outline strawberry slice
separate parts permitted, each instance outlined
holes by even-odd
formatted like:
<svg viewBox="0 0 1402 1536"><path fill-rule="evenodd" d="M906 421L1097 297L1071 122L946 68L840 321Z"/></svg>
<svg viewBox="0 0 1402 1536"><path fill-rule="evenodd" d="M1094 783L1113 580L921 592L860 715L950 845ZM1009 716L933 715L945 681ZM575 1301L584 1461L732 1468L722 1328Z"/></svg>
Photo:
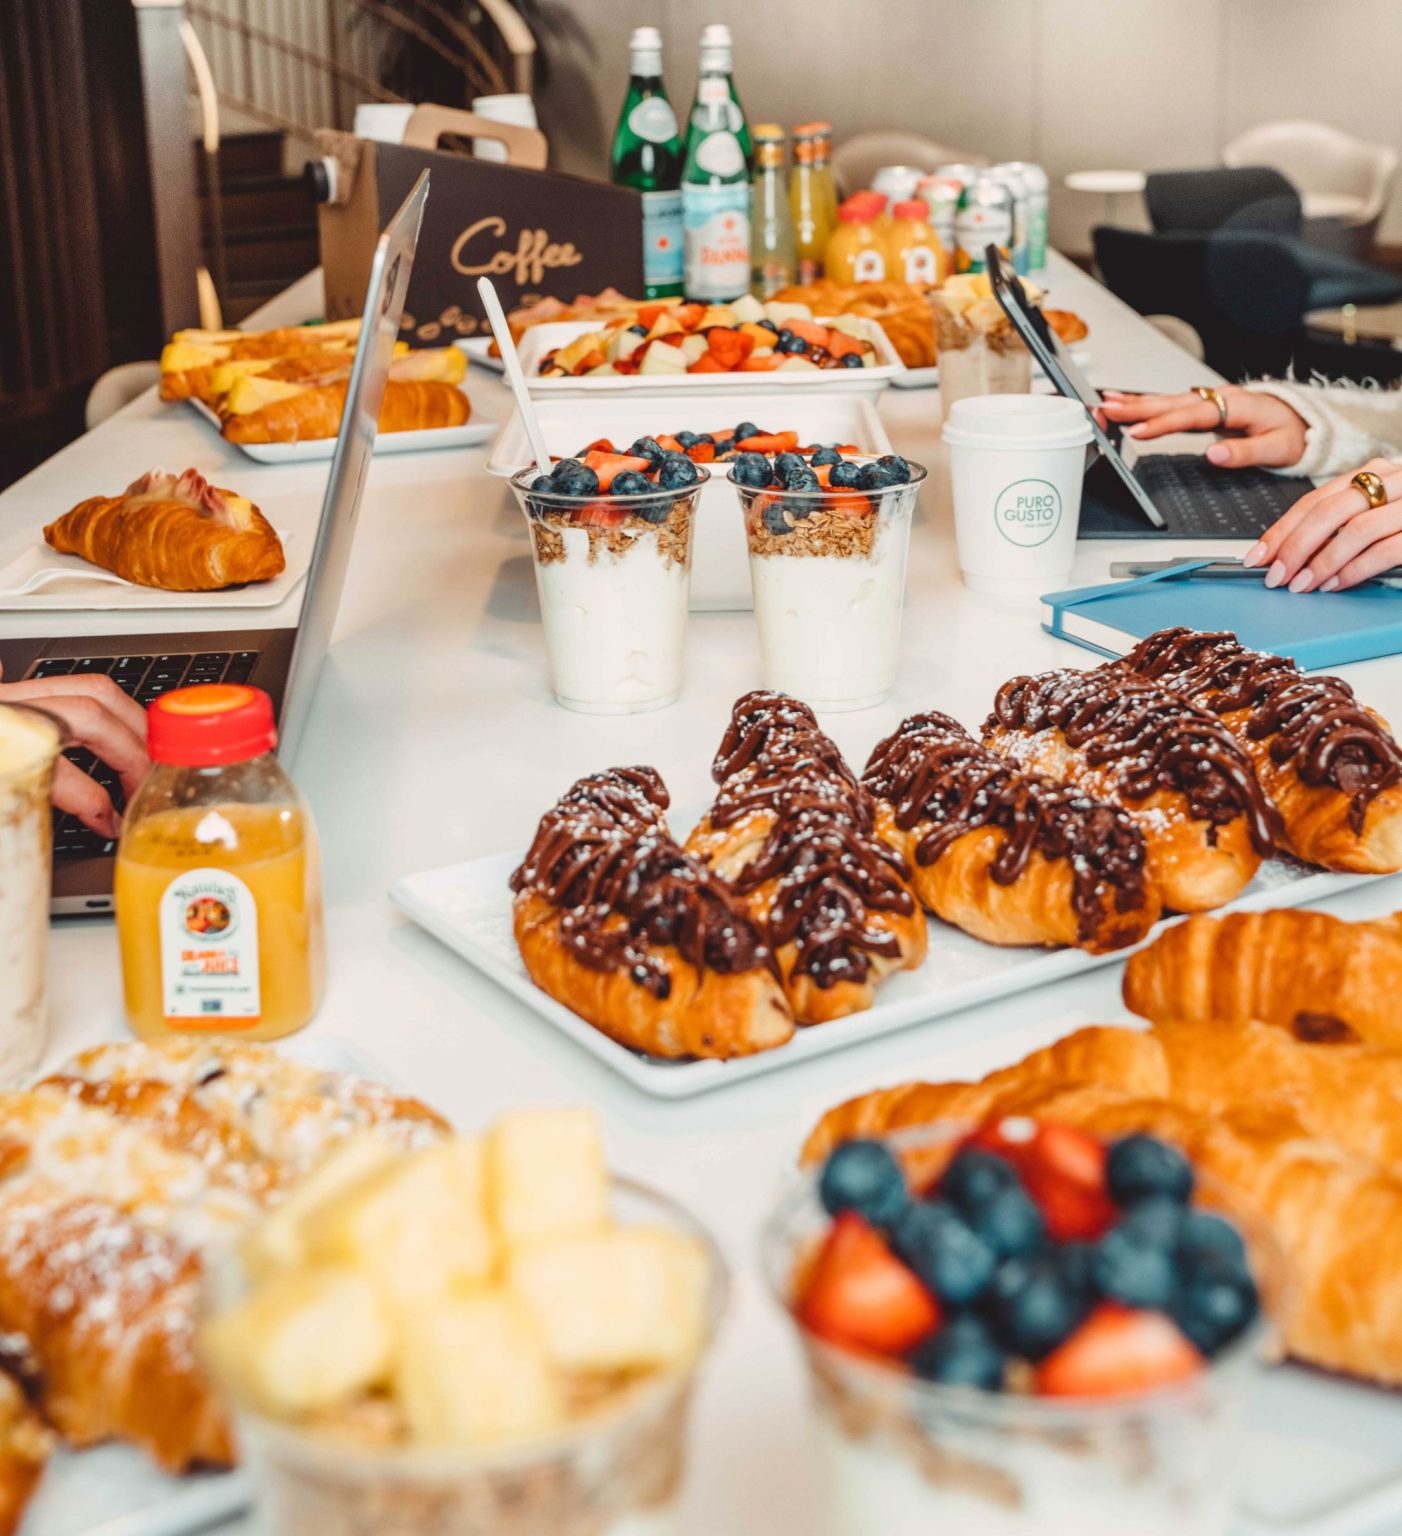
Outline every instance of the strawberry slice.
<svg viewBox="0 0 1402 1536"><path fill-rule="evenodd" d="M1105 1173L1107 1149L1097 1138L1075 1127L1053 1123L1040 1124L1019 1161L1023 1183L1044 1214L1050 1236L1057 1241L1092 1241L1103 1235L1115 1221L1118 1210L1108 1192Z"/></svg>
<svg viewBox="0 0 1402 1536"><path fill-rule="evenodd" d="M824 509L855 520L867 517L872 512L872 503L865 495L850 492L836 494L824 499L822 505Z"/></svg>
<svg viewBox="0 0 1402 1536"><path fill-rule="evenodd" d="M1160 1313L1133 1309L1105 1302L1096 1308L1078 1330L1039 1364L1036 1379L1037 1392L1046 1396L1096 1397L1135 1393L1191 1378L1205 1365L1202 1356L1169 1318Z"/></svg>
<svg viewBox="0 0 1402 1536"><path fill-rule="evenodd" d="M608 528L618 527L625 523L630 515L627 509L607 502L597 501L589 503L574 514L574 519L578 525Z"/></svg>
<svg viewBox="0 0 1402 1536"><path fill-rule="evenodd" d="M640 457L610 453L592 449L583 456L582 462L594 470L598 478L600 489L605 491L609 489L616 475L626 470L644 473L651 467L648 459Z"/></svg>
<svg viewBox="0 0 1402 1536"><path fill-rule="evenodd" d="M892 1254L882 1237L858 1214L848 1210L837 1216L814 1265L797 1314L809 1331L834 1344L887 1355L902 1355L935 1331L942 1324L939 1304L912 1271Z"/></svg>

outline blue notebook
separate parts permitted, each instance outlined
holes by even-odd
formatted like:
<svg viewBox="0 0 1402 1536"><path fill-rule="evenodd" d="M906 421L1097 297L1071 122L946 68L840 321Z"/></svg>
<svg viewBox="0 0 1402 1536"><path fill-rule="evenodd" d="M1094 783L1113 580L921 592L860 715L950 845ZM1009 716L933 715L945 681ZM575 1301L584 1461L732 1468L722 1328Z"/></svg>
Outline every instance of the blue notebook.
<svg viewBox="0 0 1402 1536"><path fill-rule="evenodd" d="M1296 595L1249 580L1193 579L1189 565L1128 580L1043 595L1042 625L1049 633L1110 657L1123 656L1142 639L1164 627L1185 626L1202 631L1231 631L1247 646L1294 659L1303 669L1321 669L1402 652L1402 591L1372 584L1340 593Z"/></svg>

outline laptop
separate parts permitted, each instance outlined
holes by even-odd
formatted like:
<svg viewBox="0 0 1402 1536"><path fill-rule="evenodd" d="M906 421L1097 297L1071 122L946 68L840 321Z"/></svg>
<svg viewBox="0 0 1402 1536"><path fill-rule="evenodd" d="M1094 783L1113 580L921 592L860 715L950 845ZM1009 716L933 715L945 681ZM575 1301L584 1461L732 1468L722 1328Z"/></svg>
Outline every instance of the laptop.
<svg viewBox="0 0 1402 1536"><path fill-rule="evenodd" d="M399 328L428 189L429 173L424 172L377 242L362 324L350 375L345 406L327 484L298 623L291 629L221 630L0 641L3 675L10 680L105 672L143 706L172 689L197 683L236 682L254 685L271 695L279 724L279 755L288 760L295 752L336 619L366 474L370 465L387 374ZM61 916L111 912L115 843L84 827L73 815L55 811L51 912ZM90 753L74 747L66 755L107 789L119 811L125 806L117 774Z"/></svg>
<svg viewBox="0 0 1402 1536"><path fill-rule="evenodd" d="M1094 412L1103 403L1100 395L1058 340L998 247L990 245L985 255L994 296L1059 394L1085 405L1093 432L1084 487L1078 537L1089 539L1157 537L1254 540L1314 485L1308 478L1276 475L1260 468L1219 469L1200 455L1153 452L1137 453L1131 464L1118 424L1101 425Z"/></svg>

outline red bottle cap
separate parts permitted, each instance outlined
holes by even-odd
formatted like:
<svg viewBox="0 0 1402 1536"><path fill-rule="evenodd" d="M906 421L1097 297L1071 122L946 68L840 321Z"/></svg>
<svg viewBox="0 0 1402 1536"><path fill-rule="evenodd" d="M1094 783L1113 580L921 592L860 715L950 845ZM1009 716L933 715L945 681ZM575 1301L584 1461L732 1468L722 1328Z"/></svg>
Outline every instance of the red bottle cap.
<svg viewBox="0 0 1402 1536"><path fill-rule="evenodd" d="M264 691L241 684L205 684L179 689L158 698L148 708L148 752L152 761L194 767L214 766L245 761L268 752L276 746L277 736L271 699Z"/></svg>
<svg viewBox="0 0 1402 1536"><path fill-rule="evenodd" d="M922 221L927 221L929 212L928 205L924 200L918 199L899 201L894 205L893 212L894 217L898 219L912 219Z"/></svg>
<svg viewBox="0 0 1402 1536"><path fill-rule="evenodd" d="M884 195L869 191L861 191L852 194L839 206L838 213L839 219L845 222L865 222L877 218L885 206Z"/></svg>

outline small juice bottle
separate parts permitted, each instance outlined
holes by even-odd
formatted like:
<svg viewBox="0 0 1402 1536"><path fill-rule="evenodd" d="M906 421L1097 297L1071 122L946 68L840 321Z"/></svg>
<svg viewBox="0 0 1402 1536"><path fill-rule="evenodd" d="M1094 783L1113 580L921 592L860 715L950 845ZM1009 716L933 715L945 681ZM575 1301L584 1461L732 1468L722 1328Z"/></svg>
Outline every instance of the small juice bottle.
<svg viewBox="0 0 1402 1536"><path fill-rule="evenodd" d="M893 209L893 222L888 237L888 273L895 279L911 284L933 286L940 281L939 243L928 221L928 208L924 200L909 200L896 203Z"/></svg>
<svg viewBox="0 0 1402 1536"><path fill-rule="evenodd" d="M144 1038L191 1033L234 1034L250 1041L288 1036L311 1020L319 1004L324 983L324 942L319 850L310 811L272 753L277 741L271 701L263 691L240 685L201 685L174 691L154 701L148 712L148 750L154 766L127 810L116 861L115 900L127 1015L134 1033Z"/></svg>
<svg viewBox="0 0 1402 1536"><path fill-rule="evenodd" d="M828 242L824 263L826 276L841 283L880 282L887 277L885 243L878 229L878 219L883 213L885 199L878 194L861 191L849 197L838 209L838 224Z"/></svg>

